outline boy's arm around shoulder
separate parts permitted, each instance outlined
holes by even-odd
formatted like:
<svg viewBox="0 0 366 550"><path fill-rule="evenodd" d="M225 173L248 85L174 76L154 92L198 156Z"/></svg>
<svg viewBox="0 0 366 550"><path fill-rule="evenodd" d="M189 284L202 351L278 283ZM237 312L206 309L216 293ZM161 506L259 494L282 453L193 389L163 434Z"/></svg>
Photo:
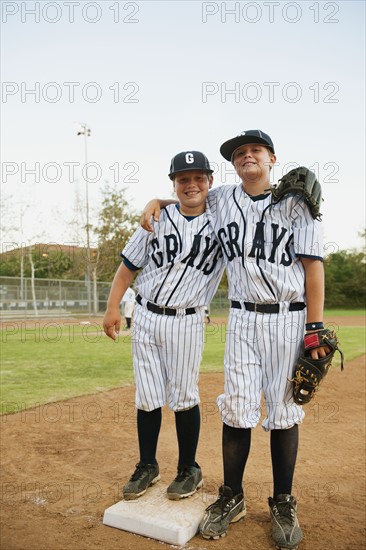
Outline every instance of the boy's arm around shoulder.
<svg viewBox="0 0 366 550"><path fill-rule="evenodd" d="M159 221L161 212L161 208L162 209L171 204L176 204L178 201L171 199L165 199L167 200L159 199L154 199L149 201L144 208L140 217L140 225L146 230L153 233L153 226L151 222L151 217L155 222Z"/></svg>
<svg viewBox="0 0 366 550"><path fill-rule="evenodd" d="M176 204L179 202L177 200L169 199L151 199L145 206L141 214L140 219L140 224L146 231L153 232L153 226L150 219L152 219L157 222L160 218L161 210L165 208L171 204ZM208 197L211 201L216 200L218 190L224 186L219 187L214 189L210 189Z"/></svg>
<svg viewBox="0 0 366 550"><path fill-rule="evenodd" d="M120 329L121 320L120 307L120 303L126 291L130 286L137 272L130 269L122 262L119 267L114 277L107 304L107 308L103 320L103 328L106 335L115 341L118 334Z"/></svg>

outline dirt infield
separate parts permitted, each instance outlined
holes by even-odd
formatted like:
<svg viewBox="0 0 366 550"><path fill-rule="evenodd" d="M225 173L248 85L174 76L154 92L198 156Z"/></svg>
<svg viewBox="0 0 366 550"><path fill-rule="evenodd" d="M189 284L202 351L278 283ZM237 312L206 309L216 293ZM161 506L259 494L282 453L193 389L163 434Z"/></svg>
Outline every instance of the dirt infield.
<svg viewBox="0 0 366 550"><path fill-rule="evenodd" d="M122 550L156 550L171 546L102 525L104 509L120 499L120 490L137 462L137 447L135 430L134 387L128 386L111 391L50 404L1 418L2 484L1 550ZM307 406L305 420L300 430L300 448L293 492L299 500L299 517L305 537L300 550L344 550L365 548L365 445L365 356L347 364L344 372L332 369L314 401ZM228 536L218 541L205 541L198 535L183 547L190 550L272 549L267 501L271 491L271 469L269 457L269 436L258 427L253 433L251 453L247 467L245 488L248 512L245 520L230 527ZM202 466L207 490L215 493L222 480L221 451L221 424L214 400L223 387L223 373L200 375L202 426L197 459ZM177 447L174 432L174 415L164 409L158 454L162 478L167 484L175 475Z"/></svg>

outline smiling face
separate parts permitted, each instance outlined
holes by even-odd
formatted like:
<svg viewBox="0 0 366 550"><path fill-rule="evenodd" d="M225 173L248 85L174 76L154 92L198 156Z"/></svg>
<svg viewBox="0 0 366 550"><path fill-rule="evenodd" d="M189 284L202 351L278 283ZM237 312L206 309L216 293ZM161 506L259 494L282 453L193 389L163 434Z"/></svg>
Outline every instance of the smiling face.
<svg viewBox="0 0 366 550"><path fill-rule="evenodd" d="M269 173L276 160L276 157L269 149L262 145L258 144L245 144L234 151L232 159L233 164L237 173L243 182L245 187L256 187L259 192L262 192L269 184Z"/></svg>
<svg viewBox="0 0 366 550"><path fill-rule="evenodd" d="M173 185L179 201L181 214L192 216L200 215L204 212L206 207L205 203L209 190L212 186L213 182L213 177L200 170L192 170L178 173L174 178Z"/></svg>

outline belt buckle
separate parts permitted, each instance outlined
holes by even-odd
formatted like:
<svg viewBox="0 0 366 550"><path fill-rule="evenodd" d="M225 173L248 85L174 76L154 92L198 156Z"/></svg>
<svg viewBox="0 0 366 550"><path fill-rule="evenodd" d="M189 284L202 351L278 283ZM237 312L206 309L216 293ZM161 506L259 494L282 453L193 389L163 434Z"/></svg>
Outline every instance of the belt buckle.
<svg viewBox="0 0 366 550"><path fill-rule="evenodd" d="M166 315L165 311L166 307L165 306L161 306L162 311L162 315Z"/></svg>
<svg viewBox="0 0 366 550"><path fill-rule="evenodd" d="M257 313L257 303L254 303L254 312Z"/></svg>

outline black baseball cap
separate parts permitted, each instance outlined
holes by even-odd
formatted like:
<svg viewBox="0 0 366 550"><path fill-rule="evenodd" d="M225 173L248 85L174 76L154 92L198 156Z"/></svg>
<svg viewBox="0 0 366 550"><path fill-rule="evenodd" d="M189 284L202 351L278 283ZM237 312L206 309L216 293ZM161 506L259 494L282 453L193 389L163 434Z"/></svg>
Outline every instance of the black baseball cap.
<svg viewBox="0 0 366 550"><path fill-rule="evenodd" d="M269 135L264 132L260 130L247 130L242 132L237 136L223 143L220 148L220 152L226 160L231 161L234 151L241 146L247 144L253 143L257 143L263 145L267 147L271 150L273 154L275 153L274 146L272 140Z"/></svg>
<svg viewBox="0 0 366 550"><path fill-rule="evenodd" d="M180 172L196 170L201 170L212 174L213 170L211 169L210 164L206 156L202 152L196 151L186 151L175 155L171 161L169 174L170 179L174 179L175 174Z"/></svg>

